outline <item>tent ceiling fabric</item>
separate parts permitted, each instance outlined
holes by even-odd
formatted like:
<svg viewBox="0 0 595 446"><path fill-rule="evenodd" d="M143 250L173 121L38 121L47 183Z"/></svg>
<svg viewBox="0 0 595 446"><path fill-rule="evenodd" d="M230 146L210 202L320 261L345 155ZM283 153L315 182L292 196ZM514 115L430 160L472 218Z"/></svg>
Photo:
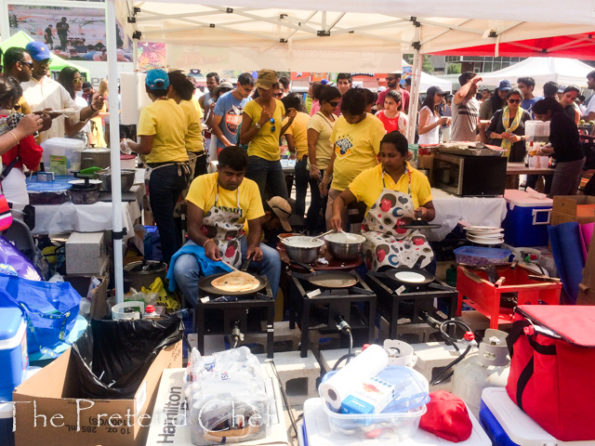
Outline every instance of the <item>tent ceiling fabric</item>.
<svg viewBox="0 0 595 446"><path fill-rule="evenodd" d="M495 55L496 51L499 56L519 57L527 57L536 56L545 57L549 56L562 57L576 57L582 59L595 60L595 25L593 25L593 31L591 32L574 35L566 35L509 42L499 44L497 49L495 43L470 47L453 49L435 53L443 55L486 55L491 56Z"/></svg>
<svg viewBox="0 0 595 446"><path fill-rule="evenodd" d="M486 1L455 0L446 2L437 0L418 2L402 0L375 0L371 2L338 0L290 2L286 1L232 0L233 6L209 0L200 3L179 1L152 1L138 2L128 0L117 3L120 22L125 24L133 6L139 6L135 24L128 24L125 29L130 36L134 30L142 32L142 40L168 43L168 61L172 65L188 64L220 68L270 68L300 71L389 71L399 67L401 52L413 52L413 43L416 30L412 15L421 26L421 51L428 53L495 42L496 38L487 37L492 31L501 42L556 35L587 32L594 28L593 8L585 12L585 3L595 4L595 0L566 0L563 12L553 0L527 0L511 9ZM572 9L574 4L584 12L578 13ZM532 7L532 14L522 14Z"/></svg>

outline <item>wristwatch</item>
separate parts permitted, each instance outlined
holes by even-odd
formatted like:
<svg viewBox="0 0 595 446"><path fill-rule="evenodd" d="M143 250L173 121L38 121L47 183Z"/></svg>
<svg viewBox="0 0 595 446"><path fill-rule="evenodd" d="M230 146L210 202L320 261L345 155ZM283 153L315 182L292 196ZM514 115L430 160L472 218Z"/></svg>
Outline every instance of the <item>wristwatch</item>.
<svg viewBox="0 0 595 446"><path fill-rule="evenodd" d="M257 129L261 129L261 127L262 127L260 123L257 122L255 125L255 126Z"/></svg>

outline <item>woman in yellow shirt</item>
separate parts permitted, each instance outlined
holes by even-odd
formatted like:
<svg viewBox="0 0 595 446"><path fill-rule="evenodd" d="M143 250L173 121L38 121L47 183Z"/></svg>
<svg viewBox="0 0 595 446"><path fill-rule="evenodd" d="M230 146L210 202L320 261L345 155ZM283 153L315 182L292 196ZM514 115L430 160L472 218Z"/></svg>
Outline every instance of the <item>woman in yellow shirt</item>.
<svg viewBox="0 0 595 446"><path fill-rule="evenodd" d="M126 144L132 151L142 154L150 169L149 190L150 205L159 231L164 261L169 264L171 256L182 246L182 235L180 227L174 217L174 207L181 193L185 189L190 177L190 168L186 150L187 120L183 110L174 100L167 97L170 86L168 75L164 70L154 69L147 72L145 81L147 92L153 102L141 110L137 131L140 143L130 141Z"/></svg>
<svg viewBox="0 0 595 446"><path fill-rule="evenodd" d="M406 161L408 154L408 144L406 139L399 131L393 131L382 138L379 151L380 165L368 169L359 174L335 200L333 204L333 211L330 226L337 231L342 228L342 210L352 202L362 201L366 204L367 212L364 219L362 235L367 239L364 245L364 259L368 268L375 271L382 267L396 267L401 265L412 267L419 261L420 268L428 267L433 259L433 253L424 235L417 231L413 232L401 227L411 219L417 217L429 222L434 219L435 213L428 179Z"/></svg>
<svg viewBox="0 0 595 446"><path fill-rule="evenodd" d="M258 72L258 76L255 86L258 94L257 98L247 104L243 110L240 134L240 144L248 144L248 154L249 158L246 176L257 183L264 203L269 197L278 196L288 198L287 188L280 160L279 139L282 133L283 119L285 115L285 109L282 102L273 97L273 88L278 82L276 71L264 69ZM289 125L295 115L295 111L290 116Z"/></svg>

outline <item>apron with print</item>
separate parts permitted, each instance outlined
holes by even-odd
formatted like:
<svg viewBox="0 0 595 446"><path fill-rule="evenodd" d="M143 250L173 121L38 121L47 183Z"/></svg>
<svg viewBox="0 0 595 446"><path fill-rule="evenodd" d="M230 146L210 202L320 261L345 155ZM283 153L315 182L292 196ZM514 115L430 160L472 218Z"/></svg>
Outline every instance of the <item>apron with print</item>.
<svg viewBox="0 0 595 446"><path fill-rule="evenodd" d="M411 173L407 170L408 180L408 194L386 188L384 181L384 172L382 178L384 187L376 202L371 207L364 219L362 235L367 239L364 245L364 258L367 268L372 271L376 271L382 267L388 266L395 268L399 266L413 267L421 257L419 268L423 268L431 263L433 257L433 253L425 236L419 231L411 231L398 227L406 222L401 218L413 216L414 207L411 197Z"/></svg>
<svg viewBox="0 0 595 446"><path fill-rule="evenodd" d="M236 190L237 194L237 208L233 209L218 207L219 189L217 185L217 192L214 204L207 213L203 216L203 225L201 229L204 235L212 239L217 243L224 261L236 267L240 267L242 260L242 254L239 239L244 235L242 218L239 195L239 188Z"/></svg>

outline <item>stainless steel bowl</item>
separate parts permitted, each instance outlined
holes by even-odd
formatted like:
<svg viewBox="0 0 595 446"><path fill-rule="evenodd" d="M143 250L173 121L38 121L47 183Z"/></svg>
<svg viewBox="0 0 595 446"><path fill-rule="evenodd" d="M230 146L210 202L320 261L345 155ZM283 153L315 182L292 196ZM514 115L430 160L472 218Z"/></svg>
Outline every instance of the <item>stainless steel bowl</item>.
<svg viewBox="0 0 595 446"><path fill-rule="evenodd" d="M332 233L325 236L325 239L328 245L330 251L333 256L334 257L341 260L353 260L361 256L363 245L366 239L362 236L358 234L344 233L339 232L337 233Z"/></svg>
<svg viewBox="0 0 595 446"><path fill-rule="evenodd" d="M128 192L134 183L135 175L135 170L129 169L121 169L121 189L122 193ZM98 178L102 181L101 189L102 191L111 192L111 170L107 169L97 173Z"/></svg>
<svg viewBox="0 0 595 446"><path fill-rule="evenodd" d="M281 241L285 247L289 257L292 261L302 263L312 263L319 257L319 249L325 244L322 240L304 236L293 236L282 239Z"/></svg>

